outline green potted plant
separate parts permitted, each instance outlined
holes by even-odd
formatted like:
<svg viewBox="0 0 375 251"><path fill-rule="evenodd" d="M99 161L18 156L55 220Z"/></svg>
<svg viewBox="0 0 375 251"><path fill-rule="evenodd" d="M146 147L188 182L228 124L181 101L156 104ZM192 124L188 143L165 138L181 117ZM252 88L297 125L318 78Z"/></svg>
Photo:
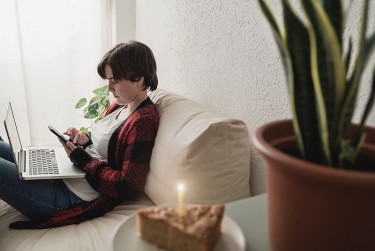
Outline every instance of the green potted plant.
<svg viewBox="0 0 375 251"><path fill-rule="evenodd" d="M83 113L84 118L89 119L94 119L91 125L87 127L82 127L81 126L80 131L84 131L86 133L90 136L91 136L90 127L91 129L92 125L96 123L103 118L106 111L110 105L109 94L107 85L105 85L101 87L94 90L93 89L93 94L94 92L95 96L91 98L89 103L87 103L87 99L85 98L81 98L77 103L75 107L75 109L79 109L83 108L84 114Z"/></svg>
<svg viewBox="0 0 375 251"><path fill-rule="evenodd" d="M276 121L258 128L253 136L254 146L267 161L269 232L271 245L274 250L375 250L375 237L373 233L375 225L375 129L364 125L373 105L375 97L375 70L372 71L372 83L369 96L359 124L353 125L352 119L362 76L375 47L375 33L368 35L367 28L369 0L363 1L358 38L358 51L353 50L352 39L348 39L348 49L344 50L343 35L347 19L341 0L305 0L299 1L302 8L302 18L296 14L288 0L282 0L283 18L283 31L280 27L270 9L264 0L258 0L261 9L271 27L283 64L292 113L292 120Z"/></svg>

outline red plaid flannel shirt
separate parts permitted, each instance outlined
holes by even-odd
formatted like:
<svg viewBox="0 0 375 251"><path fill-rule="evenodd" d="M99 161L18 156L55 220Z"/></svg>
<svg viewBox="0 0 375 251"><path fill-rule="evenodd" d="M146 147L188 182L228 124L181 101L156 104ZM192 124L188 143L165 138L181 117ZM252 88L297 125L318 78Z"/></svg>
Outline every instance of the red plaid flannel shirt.
<svg viewBox="0 0 375 251"><path fill-rule="evenodd" d="M46 219L42 219L30 221L21 221L12 223L9 228L24 229L36 229L62 226L66 225L79 223L103 215L114 208L121 200L134 198L144 187L149 169L149 165L151 154L158 128L159 118L156 107L148 97L113 134L109 142L108 153L108 163L99 160L91 157L81 148L72 152L71 157L72 161L86 172L86 178L92 187L103 195L92 201L85 201L70 208L58 211ZM106 116L119 106L115 103L108 108Z"/></svg>

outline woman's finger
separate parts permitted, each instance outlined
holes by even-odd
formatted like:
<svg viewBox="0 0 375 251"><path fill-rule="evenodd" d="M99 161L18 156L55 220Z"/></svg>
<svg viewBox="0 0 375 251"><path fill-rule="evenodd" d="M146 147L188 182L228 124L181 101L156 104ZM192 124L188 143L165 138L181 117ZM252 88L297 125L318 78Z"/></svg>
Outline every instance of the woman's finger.
<svg viewBox="0 0 375 251"><path fill-rule="evenodd" d="M74 137L72 142L75 144L77 144L77 143L79 139L79 134L76 134Z"/></svg>
<svg viewBox="0 0 375 251"><path fill-rule="evenodd" d="M77 148L72 142L68 142L67 141L66 146L72 151Z"/></svg>
<svg viewBox="0 0 375 251"><path fill-rule="evenodd" d="M76 128L72 127L71 127L67 129L66 132L63 133L70 136L75 136L76 133L79 132Z"/></svg>
<svg viewBox="0 0 375 251"><path fill-rule="evenodd" d="M69 135L71 134L72 128L73 127L71 127L67 129L65 133L64 131L64 134Z"/></svg>
<svg viewBox="0 0 375 251"><path fill-rule="evenodd" d="M63 145L64 149L68 156L69 156L72 151L68 145L67 147L67 145L64 141L59 138L60 143ZM68 143L70 143L69 141Z"/></svg>
<svg viewBox="0 0 375 251"><path fill-rule="evenodd" d="M83 132L80 132L76 134L73 140L74 145L75 144L80 143L80 139L83 137L81 136Z"/></svg>

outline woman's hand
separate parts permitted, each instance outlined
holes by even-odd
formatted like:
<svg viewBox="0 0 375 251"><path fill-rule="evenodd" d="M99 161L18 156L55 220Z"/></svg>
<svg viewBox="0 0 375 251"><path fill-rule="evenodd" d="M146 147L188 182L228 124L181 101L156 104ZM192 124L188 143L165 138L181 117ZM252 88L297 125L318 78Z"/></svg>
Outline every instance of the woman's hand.
<svg viewBox="0 0 375 251"><path fill-rule="evenodd" d="M60 143L63 145L64 149L66 152L69 157L71 153L71 152L77 148L72 142L67 142L66 144L63 140L59 139Z"/></svg>
<svg viewBox="0 0 375 251"><path fill-rule="evenodd" d="M64 134L69 136L72 142L77 145L85 145L88 141L89 143L89 139L86 134L86 133L83 132L76 129L77 128L70 127L72 128L68 128L66 132L64 132Z"/></svg>

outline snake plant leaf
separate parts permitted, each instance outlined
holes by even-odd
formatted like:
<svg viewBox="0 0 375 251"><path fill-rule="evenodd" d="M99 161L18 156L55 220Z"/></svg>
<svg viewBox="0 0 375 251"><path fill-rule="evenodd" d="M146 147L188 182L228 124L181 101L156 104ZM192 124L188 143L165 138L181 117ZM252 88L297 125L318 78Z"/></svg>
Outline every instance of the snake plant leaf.
<svg viewBox="0 0 375 251"><path fill-rule="evenodd" d="M351 145L355 148L358 148L358 145L360 142L363 129L364 126L369 114L370 114L371 111L374 104L375 98L375 69L374 67L372 78L372 83L370 95L367 102L366 106L359 125L357 130L354 136L353 137Z"/></svg>
<svg viewBox="0 0 375 251"><path fill-rule="evenodd" d="M343 168L347 169L352 166L352 165L355 161L357 155L356 153L356 149L351 145L346 141L348 140L342 140L341 143L341 153L339 157L339 165Z"/></svg>
<svg viewBox="0 0 375 251"><path fill-rule="evenodd" d="M369 6L369 0L363 0L360 18L360 30L357 43L358 49L353 49L353 40L349 36L348 47L344 54L343 38L344 28L348 19L350 7L353 1L349 0L349 7L343 13L343 0L300 0L305 15L302 20L292 9L288 0L282 0L283 13L284 33L280 30L275 18L264 0L258 0L263 12L271 26L275 40L281 55L292 109L294 130L298 146L303 158L317 163L346 168L353 168L357 156L366 137L363 127L375 103L375 67L373 71L371 90L357 130L352 138L348 137L362 75L375 50L375 33L366 37ZM307 156L312 152L318 156L311 157ZM312 134L315 141L309 141ZM311 146L315 146L313 150L309 151ZM318 154L314 151L318 149Z"/></svg>
<svg viewBox="0 0 375 251"><path fill-rule="evenodd" d="M321 142L318 136L319 132L318 123L316 115L317 114L315 100L314 90L311 73L310 40L308 30L293 11L288 1L283 0L282 3L284 14L284 22L285 26L286 40L291 59L293 70L293 80L289 94L296 113L294 117L298 122L301 133L304 150L304 158L310 161L322 162L321 152L319 151Z"/></svg>
<svg viewBox="0 0 375 251"><path fill-rule="evenodd" d="M362 56L370 49L368 48L373 48L373 35L368 39L365 38L367 28L368 6L368 0L364 0L362 11L363 12L361 20L361 24L358 44L359 52L355 60L354 70L352 75L348 81L347 86L348 90L346 92L345 99L340 117L339 125L342 132L342 136L347 139L355 106L357 94L359 89L360 79L363 72L364 64L368 63L364 60L365 56ZM365 50L365 45L367 46Z"/></svg>
<svg viewBox="0 0 375 251"><path fill-rule="evenodd" d="M308 0L306 1L302 1L304 8L313 28L316 41L317 49L316 60L317 58L317 67L319 79L318 81L323 93L325 105L327 109L327 118L333 118L333 120L329 119L328 124L330 131L335 125L335 115L341 106L344 99L345 91L345 69L342 60L340 43L333 26L324 10L316 0Z"/></svg>
<svg viewBox="0 0 375 251"><path fill-rule="evenodd" d="M341 149L341 153L339 157L340 161L340 167L347 169L349 169L353 167L359 152L364 142L366 137L366 133L363 133L360 137L358 142L356 146L353 146L353 144L348 144L350 143L346 140L342 140Z"/></svg>
<svg viewBox="0 0 375 251"><path fill-rule="evenodd" d="M262 0L258 0L259 4L264 15L269 23L280 54L287 84L288 91L291 96L294 92L294 84L292 64L290 55L281 33L278 25L274 16L270 10L267 4ZM301 132L296 113L296 106L294 102L295 99L292 96L290 99L292 109L293 119L293 124L294 130L296 137L297 143L297 147L301 156L301 157L305 157L305 152L303 139L301 135Z"/></svg>
<svg viewBox="0 0 375 251"><path fill-rule="evenodd" d="M258 0L258 2L261 8L262 12L267 19L274 33L276 33L275 35L281 38L281 33L278 25L274 16L270 10L268 6L264 1L265 0Z"/></svg>
<svg viewBox="0 0 375 251"><path fill-rule="evenodd" d="M342 50L342 40L344 29L345 22L344 21L344 14L343 10L342 1L340 0L325 0L327 1L322 1L322 5L333 26L336 33L337 38L338 38L341 50Z"/></svg>
<svg viewBox="0 0 375 251"><path fill-rule="evenodd" d="M362 69L364 69L366 66L369 60L375 49L375 31L372 35L367 38L365 38L363 45L363 53L361 59L363 67Z"/></svg>
<svg viewBox="0 0 375 251"><path fill-rule="evenodd" d="M344 168L349 168L355 160L356 156L356 152L354 148L345 140L342 140L341 145L341 153L339 157L340 166Z"/></svg>
<svg viewBox="0 0 375 251"><path fill-rule="evenodd" d="M293 82L292 75L293 77L292 70L292 66L289 53L288 50L286 46L278 25L274 16L270 10L268 6L264 1L265 0L258 0L258 2L261 7L262 12L266 18L269 23L271 27L272 32L281 56L284 72L287 79L287 82L288 90Z"/></svg>
<svg viewBox="0 0 375 251"><path fill-rule="evenodd" d="M367 29L367 23L368 15L369 7L368 9L369 4L368 0L364 0L364 2L362 8L362 14L363 14L361 22L361 26L359 36L360 37L359 50L360 51L359 58L361 58L365 50L364 45L365 45L365 41Z"/></svg>
<svg viewBox="0 0 375 251"><path fill-rule="evenodd" d="M353 47L352 39L353 38L349 37L348 48L344 59L346 72L348 72L350 64L352 52L352 45ZM348 88L345 89L348 90Z"/></svg>
<svg viewBox="0 0 375 251"><path fill-rule="evenodd" d="M351 85L355 85L351 88L356 88L356 85L359 85L360 79L364 69L365 69L366 65L374 47L374 35L370 36L370 38L366 39L367 27L367 21L369 8L368 7L368 0L364 0L363 6L362 9L362 16L359 36L358 49L359 53L358 53L357 57L354 71Z"/></svg>
<svg viewBox="0 0 375 251"><path fill-rule="evenodd" d="M328 165L338 165L338 158L332 159L332 156L336 156L335 153L339 151L339 146L337 126L339 112L344 99L346 86L345 81L345 68L341 59L341 48L335 31L327 15L320 4L314 0L307 0L302 2L305 12L308 17L312 27L309 31L310 33L312 65L312 73L318 109L318 114L320 130L320 134L322 141L322 148ZM334 141L336 144L329 143Z"/></svg>

